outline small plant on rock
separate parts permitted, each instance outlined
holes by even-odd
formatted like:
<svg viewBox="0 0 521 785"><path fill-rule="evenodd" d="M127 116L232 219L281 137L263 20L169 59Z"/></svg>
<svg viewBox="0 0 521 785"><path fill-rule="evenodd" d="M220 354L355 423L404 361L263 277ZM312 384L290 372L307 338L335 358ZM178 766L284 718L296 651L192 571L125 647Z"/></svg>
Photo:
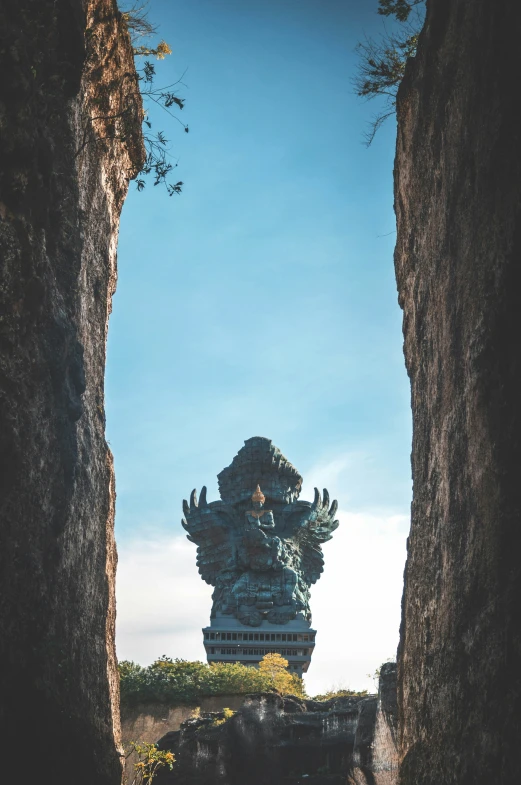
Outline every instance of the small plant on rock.
<svg viewBox="0 0 521 785"><path fill-rule="evenodd" d="M320 701L326 701L341 698L353 698L366 697L368 694L367 690L357 691L353 690L348 687L332 686L329 690L322 694L313 696L313 700Z"/></svg>
<svg viewBox="0 0 521 785"><path fill-rule="evenodd" d="M174 83L158 88L154 83L156 72L152 62L146 59L142 68L136 68L140 90L144 105L143 130L146 158L136 180L137 190L142 191L145 187L145 177L151 174L153 178L153 185L164 185L169 195L181 193L183 181L171 182L170 175L177 166L177 162L173 162L169 151L168 140L162 131L151 133L152 125L147 107L153 103L159 106L188 133L189 129L171 109L183 110L185 100L179 96L176 89L182 83L181 78ZM160 61L172 53L171 47L163 40L151 45L148 40L157 34L157 29L150 21L148 14L149 0L138 2L122 11L121 18L130 36L135 57L153 57Z"/></svg>
<svg viewBox="0 0 521 785"><path fill-rule="evenodd" d="M395 114L397 91L404 75L407 60L415 56L420 32L423 25L425 0L378 0L377 13L381 16L395 18L395 23L391 30L384 27L381 35L377 39L367 37L357 45L359 59L357 72L353 80L353 85L358 96L369 100L379 97L384 99L365 136L367 147L371 144L376 133L387 118Z"/></svg>
<svg viewBox="0 0 521 785"><path fill-rule="evenodd" d="M217 718L212 722L210 727L219 727L225 723L234 716L236 712L229 708L223 708L222 712L223 716L222 718Z"/></svg>
<svg viewBox="0 0 521 785"><path fill-rule="evenodd" d="M130 748L125 757L127 758L134 753L138 760L133 765L133 779L131 779L129 785L150 785L158 771L163 768L168 768L171 770L175 761L174 754L168 751L159 750L156 744L132 742Z"/></svg>

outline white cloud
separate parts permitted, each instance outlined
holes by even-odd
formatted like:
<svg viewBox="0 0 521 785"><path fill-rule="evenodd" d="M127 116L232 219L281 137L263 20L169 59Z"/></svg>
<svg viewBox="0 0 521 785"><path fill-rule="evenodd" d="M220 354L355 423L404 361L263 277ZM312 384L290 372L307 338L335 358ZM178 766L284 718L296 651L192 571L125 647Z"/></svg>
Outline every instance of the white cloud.
<svg viewBox="0 0 521 785"><path fill-rule="evenodd" d="M409 517L401 512L370 508L368 504L365 510L354 512L339 509L337 515L340 524L331 541L324 544L325 569L321 579L311 589L311 606L314 626L317 630L317 643L306 681L308 692L316 695L336 684L358 689L374 690L373 680L368 676L386 660L395 657L398 643L404 568ZM307 471L302 498L312 498L312 487L328 487L331 499L338 498L343 506L349 499L350 490L365 482L368 468L375 455L375 448L366 442L364 449L341 452L326 461L320 461Z"/></svg>
<svg viewBox="0 0 521 785"><path fill-rule="evenodd" d="M372 679L367 677L385 660L395 657L398 640L406 536L409 522L406 516L364 513L338 512L340 524L331 541L324 545L325 569L321 579L311 590L311 605L313 616L313 626L318 630L316 648L306 681L308 692L313 695L324 691L336 683L356 689L374 690Z"/></svg>
<svg viewBox="0 0 521 785"><path fill-rule="evenodd" d="M116 588L117 592L117 651L119 660L130 659L146 665L162 654L192 660L204 659L201 630L209 621L212 588L202 581L198 573L195 562L196 547L183 536L164 537L155 532L147 539L128 539L119 549L119 559Z"/></svg>

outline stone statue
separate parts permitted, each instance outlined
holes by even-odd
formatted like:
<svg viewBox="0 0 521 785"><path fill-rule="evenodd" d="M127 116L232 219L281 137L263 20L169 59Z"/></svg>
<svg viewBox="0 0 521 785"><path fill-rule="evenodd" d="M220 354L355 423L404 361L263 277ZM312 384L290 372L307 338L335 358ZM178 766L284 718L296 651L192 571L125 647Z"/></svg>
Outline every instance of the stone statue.
<svg viewBox="0 0 521 785"><path fill-rule="evenodd" d="M309 587L318 580L323 570L323 556L320 544L329 540L339 523L335 519L338 502L329 503L329 495L325 488L322 497L316 488L313 503L298 500L302 482L301 476L269 439L255 437L248 440L229 466L218 475L221 500L208 503L204 486L198 499L195 489L191 494L190 503L183 502L184 517L181 523L188 533L188 539L197 545L197 564L202 578L214 587L212 617L218 612L236 617L241 623L252 627L259 626L264 619L273 624L286 624L299 614L310 623Z"/></svg>

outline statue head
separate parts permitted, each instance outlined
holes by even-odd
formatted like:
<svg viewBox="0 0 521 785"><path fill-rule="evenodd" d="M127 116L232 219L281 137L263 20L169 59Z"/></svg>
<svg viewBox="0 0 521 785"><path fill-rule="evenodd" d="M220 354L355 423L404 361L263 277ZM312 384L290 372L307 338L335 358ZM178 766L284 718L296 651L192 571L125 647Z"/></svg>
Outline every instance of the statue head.
<svg viewBox="0 0 521 785"><path fill-rule="evenodd" d="M302 478L298 472L269 439L262 437L252 437L246 441L229 466L222 470L218 476L220 494L223 501L232 505L240 503L248 506L251 500L252 490L258 484L264 489L270 501L277 505L285 505L295 501L299 495L302 483Z"/></svg>
<svg viewBox="0 0 521 785"><path fill-rule="evenodd" d="M261 510L263 506L265 501L265 497L261 490L258 484L257 487L251 498L254 511L255 510Z"/></svg>

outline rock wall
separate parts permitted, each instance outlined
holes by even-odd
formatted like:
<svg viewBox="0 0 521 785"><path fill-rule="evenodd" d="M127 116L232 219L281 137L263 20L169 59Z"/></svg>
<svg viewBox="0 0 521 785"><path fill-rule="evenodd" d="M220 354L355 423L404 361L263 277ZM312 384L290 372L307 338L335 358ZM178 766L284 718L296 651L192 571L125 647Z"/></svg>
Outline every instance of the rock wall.
<svg viewBox="0 0 521 785"><path fill-rule="evenodd" d="M397 715L397 673L396 662L383 664L380 670L378 699L375 708L368 706L361 712L358 723L353 752L353 769L348 778L348 785L397 785L399 765Z"/></svg>
<svg viewBox="0 0 521 785"><path fill-rule="evenodd" d="M398 134L395 173L395 205L398 227L395 264L404 329L406 363L411 382L413 422L412 464L414 488L404 592L398 680L402 754L401 785L494 785L521 782L521 682L521 479L521 350L521 157L520 134L521 5L513 0L428 0L426 23L415 60L409 63L398 97Z"/></svg>
<svg viewBox="0 0 521 785"><path fill-rule="evenodd" d="M198 702L190 705L182 705L170 706L160 703L149 703L126 707L122 704L121 711L121 736L123 747L128 750L131 741L137 741L151 743L159 741L166 733L179 730L182 723L196 713L221 712L225 707L234 710L239 709L245 700L245 695L224 695L202 697Z"/></svg>
<svg viewBox="0 0 521 785"><path fill-rule="evenodd" d="M25 783L40 781L42 769L57 785L69 783L72 771L77 784L116 785L122 776L118 749L119 711L114 648L114 575L116 556L113 537L114 483L111 455L105 440L104 374L107 325L116 278L116 250L119 216L129 179L142 162L141 107L130 43L114 0L5 0L0 7L0 251L2 260L0 290L0 728L3 750Z"/></svg>
<svg viewBox="0 0 521 785"><path fill-rule="evenodd" d="M206 713L184 721L179 730L167 732L159 742L159 748L173 751L177 761L172 772L164 771L158 774L156 785L280 785L396 785L396 748L388 743L388 737L395 732L393 719L396 713L396 674L394 665L391 674L385 676L388 691L377 696L342 698L321 702L270 693L248 696L234 716L226 720L223 713ZM392 731L383 727L391 721Z"/></svg>
<svg viewBox="0 0 521 785"><path fill-rule="evenodd" d="M374 776L374 785L396 785L398 778L399 755L398 750L398 721L397 698L397 668L396 663L385 663L381 667L377 708L372 746L372 757L370 766Z"/></svg>
<svg viewBox="0 0 521 785"><path fill-rule="evenodd" d="M292 697L284 697L274 693L247 696L242 708L230 719L221 724L223 717L218 714L208 714L186 721L177 733L169 733L159 741L160 748L173 750L178 762L172 772L158 776L157 785L252 785L308 783L312 785L344 785L352 761L353 749L361 705L368 701L375 705L377 699L345 699L321 704Z"/></svg>

